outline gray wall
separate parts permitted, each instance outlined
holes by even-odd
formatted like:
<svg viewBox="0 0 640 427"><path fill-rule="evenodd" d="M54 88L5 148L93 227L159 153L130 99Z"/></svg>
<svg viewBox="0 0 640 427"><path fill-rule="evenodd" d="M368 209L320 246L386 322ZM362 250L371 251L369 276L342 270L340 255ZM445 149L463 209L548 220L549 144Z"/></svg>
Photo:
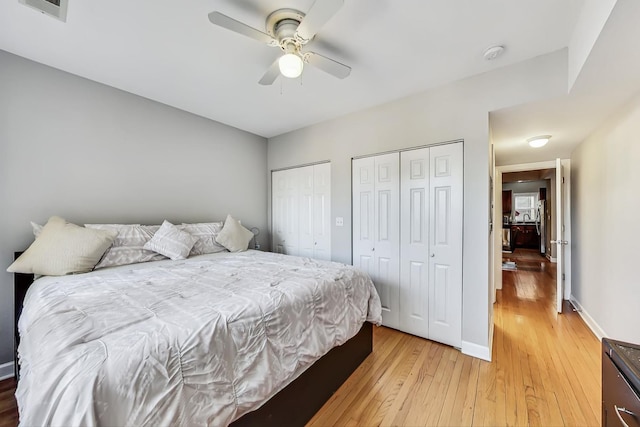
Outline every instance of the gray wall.
<svg viewBox="0 0 640 427"><path fill-rule="evenodd" d="M159 223L164 219L176 222L223 220L228 212L238 217L248 226L256 226L263 230L261 242L266 245L267 211L267 144L265 139L209 120L0 51L0 201L0 260L0 364L13 360L13 276L4 271L12 260L14 251L25 249L33 241L29 221L44 223L50 215L59 215L72 222Z"/></svg>
<svg viewBox="0 0 640 427"><path fill-rule="evenodd" d="M572 297L583 309L582 314L598 334L621 340L640 343L640 311L638 307L640 300L640 278L637 267L638 263L640 235L640 198L637 193L640 179L640 94L636 94L634 98L574 151L571 156L572 232L571 246L572 256Z"/></svg>
<svg viewBox="0 0 640 427"><path fill-rule="evenodd" d="M269 139L268 166L270 170L329 159L332 163L332 253L334 260L351 264L351 157L459 139L464 140L464 182L463 317L463 352L466 344L475 353L488 350L492 320L491 315L492 293L489 284L489 189L490 161L488 112L494 110L566 92L566 50L555 53L491 72L367 110ZM344 227L336 227L334 217L344 217Z"/></svg>

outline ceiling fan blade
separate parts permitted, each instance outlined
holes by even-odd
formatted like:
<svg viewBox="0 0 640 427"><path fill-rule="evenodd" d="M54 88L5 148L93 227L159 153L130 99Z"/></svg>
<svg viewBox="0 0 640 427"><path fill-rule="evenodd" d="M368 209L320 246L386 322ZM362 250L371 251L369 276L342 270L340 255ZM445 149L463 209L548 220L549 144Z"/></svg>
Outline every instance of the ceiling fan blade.
<svg viewBox="0 0 640 427"><path fill-rule="evenodd" d="M325 23L342 7L344 0L316 0L296 30L296 35L302 39L307 41L312 39Z"/></svg>
<svg viewBox="0 0 640 427"><path fill-rule="evenodd" d="M210 22L214 24L243 35L268 44L272 43L274 40L271 36L265 33L227 16L219 12L215 11L208 14Z"/></svg>
<svg viewBox="0 0 640 427"><path fill-rule="evenodd" d="M312 52L307 52L305 56L306 61L311 65L316 67L327 73L332 75L340 79L344 79L350 75L351 69L349 66L345 65L316 53Z"/></svg>
<svg viewBox="0 0 640 427"><path fill-rule="evenodd" d="M268 69L258 83L261 85L272 85L276 79L280 75L279 64L279 58L277 58Z"/></svg>

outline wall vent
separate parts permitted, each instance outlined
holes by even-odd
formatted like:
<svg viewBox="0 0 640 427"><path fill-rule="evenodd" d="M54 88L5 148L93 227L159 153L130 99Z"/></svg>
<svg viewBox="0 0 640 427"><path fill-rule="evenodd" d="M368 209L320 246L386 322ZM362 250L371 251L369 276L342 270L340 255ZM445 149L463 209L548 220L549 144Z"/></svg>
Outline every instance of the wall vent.
<svg viewBox="0 0 640 427"><path fill-rule="evenodd" d="M20 3L24 4L33 8L47 15L51 16L64 22L66 22L67 10L67 6L68 0L19 0Z"/></svg>

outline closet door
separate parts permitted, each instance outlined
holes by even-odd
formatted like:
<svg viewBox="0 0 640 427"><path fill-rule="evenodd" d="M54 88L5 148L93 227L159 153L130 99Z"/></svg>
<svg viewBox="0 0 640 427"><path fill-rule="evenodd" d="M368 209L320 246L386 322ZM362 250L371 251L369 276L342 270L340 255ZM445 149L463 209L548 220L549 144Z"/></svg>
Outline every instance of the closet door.
<svg viewBox="0 0 640 427"><path fill-rule="evenodd" d="M299 250L297 255L312 258L314 255L314 166L296 168L298 174L297 178L299 188L297 206L299 217L298 225L299 235Z"/></svg>
<svg viewBox="0 0 640 427"><path fill-rule="evenodd" d="M429 257L429 338L456 347L461 347L462 287L462 243L463 211L463 148L461 143L437 146L430 148L430 169L429 190L431 199L429 221L430 238Z"/></svg>
<svg viewBox="0 0 640 427"><path fill-rule="evenodd" d="M429 148L401 152L401 173L400 184L401 190L400 217L400 329L425 338L429 338L429 233Z"/></svg>
<svg viewBox="0 0 640 427"><path fill-rule="evenodd" d="M380 296L383 315L383 325L399 328L399 153L353 160L353 264L370 275Z"/></svg>
<svg viewBox="0 0 640 427"><path fill-rule="evenodd" d="M331 260L331 163L318 164L313 166L313 213L312 217L313 221L313 259Z"/></svg>
<svg viewBox="0 0 640 427"><path fill-rule="evenodd" d="M374 157L368 157L353 160L352 165L352 204L353 214L352 234L353 256L352 262L354 266L367 273L373 279L375 275L374 264L374 253L375 245L374 232L375 228L374 211L374 192L375 188L374 179Z"/></svg>
<svg viewBox="0 0 640 427"><path fill-rule="evenodd" d="M272 228L273 232L272 245L273 251L279 253L293 255L298 255L299 251L299 212L298 191L299 187L298 180L298 169L290 169L286 170L278 171L272 173Z"/></svg>
<svg viewBox="0 0 640 427"><path fill-rule="evenodd" d="M331 174L330 163L314 165L272 172L272 247L274 252L327 260L331 260L331 207L330 203L331 193Z"/></svg>

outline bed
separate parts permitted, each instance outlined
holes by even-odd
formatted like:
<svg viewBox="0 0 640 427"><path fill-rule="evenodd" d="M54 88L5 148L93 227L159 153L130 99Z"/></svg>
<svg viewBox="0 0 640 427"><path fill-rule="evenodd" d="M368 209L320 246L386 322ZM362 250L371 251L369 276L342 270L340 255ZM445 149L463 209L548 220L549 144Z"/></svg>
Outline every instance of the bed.
<svg viewBox="0 0 640 427"><path fill-rule="evenodd" d="M165 260L113 267L82 274L40 278L31 284L29 275L16 274L16 314L20 314L17 337L21 373L16 394L23 425L257 425L300 425L306 422L371 351L371 324L381 323L380 301L369 277L352 267L341 264L250 250L245 252L208 254L177 261Z"/></svg>

